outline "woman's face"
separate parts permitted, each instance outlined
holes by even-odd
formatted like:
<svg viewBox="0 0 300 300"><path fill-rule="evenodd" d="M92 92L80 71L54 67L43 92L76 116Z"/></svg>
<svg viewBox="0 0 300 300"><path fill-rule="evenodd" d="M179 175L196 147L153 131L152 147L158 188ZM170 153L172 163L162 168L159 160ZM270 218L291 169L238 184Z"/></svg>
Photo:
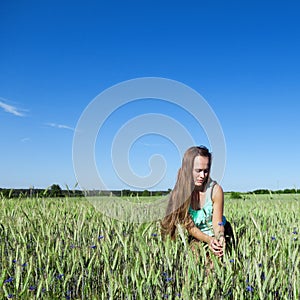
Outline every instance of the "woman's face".
<svg viewBox="0 0 300 300"><path fill-rule="evenodd" d="M209 158L198 155L199 156L196 156L194 160L193 171L193 175L194 183L196 187L204 187L207 181L209 173Z"/></svg>

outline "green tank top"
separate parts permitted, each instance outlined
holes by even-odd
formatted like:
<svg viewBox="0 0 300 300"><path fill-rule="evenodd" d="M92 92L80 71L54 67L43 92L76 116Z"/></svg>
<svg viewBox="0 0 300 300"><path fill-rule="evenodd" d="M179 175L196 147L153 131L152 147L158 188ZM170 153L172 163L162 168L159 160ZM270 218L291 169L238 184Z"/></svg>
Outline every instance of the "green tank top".
<svg viewBox="0 0 300 300"><path fill-rule="evenodd" d="M202 209L196 210L195 210L190 207L189 208L189 213L195 225L204 233L210 236L214 236L212 221L213 209L213 204L211 196L212 194L212 190L214 186L217 182L210 179L209 178L208 186L206 190L205 197L205 203ZM227 219L223 216L222 220L223 224L225 226L226 220Z"/></svg>

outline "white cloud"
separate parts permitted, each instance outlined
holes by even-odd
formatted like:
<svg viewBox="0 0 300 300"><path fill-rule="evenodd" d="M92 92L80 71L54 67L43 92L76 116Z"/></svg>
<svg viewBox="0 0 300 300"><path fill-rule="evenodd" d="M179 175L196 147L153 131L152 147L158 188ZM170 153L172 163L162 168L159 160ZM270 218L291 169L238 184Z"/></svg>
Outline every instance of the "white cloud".
<svg viewBox="0 0 300 300"><path fill-rule="evenodd" d="M30 138L26 137L24 138L22 138L21 141L22 142L24 143L30 141Z"/></svg>
<svg viewBox="0 0 300 300"><path fill-rule="evenodd" d="M0 108L1 108L6 112L10 113L16 116L22 117L26 115L19 109L14 106L7 104L2 101L0 101ZM0 100L6 100L4 99L0 97Z"/></svg>
<svg viewBox="0 0 300 300"><path fill-rule="evenodd" d="M141 145L145 146L146 147L159 147L166 146L166 144L164 143L148 143L140 141L139 141Z"/></svg>
<svg viewBox="0 0 300 300"><path fill-rule="evenodd" d="M53 123L46 123L46 125L52 127L62 129L66 129L74 131L74 128L71 127L66 125Z"/></svg>

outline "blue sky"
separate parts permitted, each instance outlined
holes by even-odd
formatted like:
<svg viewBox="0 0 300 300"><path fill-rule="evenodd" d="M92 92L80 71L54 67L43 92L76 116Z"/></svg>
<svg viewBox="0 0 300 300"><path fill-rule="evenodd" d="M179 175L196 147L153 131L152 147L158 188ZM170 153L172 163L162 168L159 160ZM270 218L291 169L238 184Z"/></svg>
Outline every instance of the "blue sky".
<svg viewBox="0 0 300 300"><path fill-rule="evenodd" d="M249 191L260 188L275 189L300 187L299 167L300 163L299 121L300 77L300 22L299 17L300 5L298 1L91 1L14 1L2 0L0 6L0 100L1 160L0 187L26 188L32 186L44 188L54 183L73 188L77 181L72 159L72 146L77 124L83 112L95 97L107 89L121 82L141 77L158 77L171 79L185 84L202 95L216 115L221 125L226 143L226 168L221 183L225 191ZM166 114L186 127L197 144L208 144L209 138L190 115L178 108L160 101L143 99L116 109L99 132L95 147L95 161L109 189L121 189L127 186L117 178L111 163L110 144L118 131L125 123L142 114ZM152 189L167 189L173 187L181 159L175 145L165 137L155 134L148 134L133 142L129 157L131 168L142 177L149 173L148 159L152 154L159 153L164 157L167 166L164 179ZM109 106L108 101L103 107Z"/></svg>

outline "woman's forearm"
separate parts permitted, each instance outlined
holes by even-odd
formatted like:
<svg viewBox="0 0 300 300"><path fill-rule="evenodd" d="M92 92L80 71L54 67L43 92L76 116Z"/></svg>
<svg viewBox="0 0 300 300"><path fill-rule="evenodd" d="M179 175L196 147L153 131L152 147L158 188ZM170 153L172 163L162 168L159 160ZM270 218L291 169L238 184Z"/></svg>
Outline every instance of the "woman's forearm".
<svg viewBox="0 0 300 300"><path fill-rule="evenodd" d="M222 236L224 236L225 232L224 226L222 224L221 226L219 222L218 224L217 224L213 226L214 236L218 239Z"/></svg>
<svg viewBox="0 0 300 300"><path fill-rule="evenodd" d="M199 229L195 226L193 227L188 230L189 234L198 240L206 243L209 244L212 238L212 237L204 233Z"/></svg>

